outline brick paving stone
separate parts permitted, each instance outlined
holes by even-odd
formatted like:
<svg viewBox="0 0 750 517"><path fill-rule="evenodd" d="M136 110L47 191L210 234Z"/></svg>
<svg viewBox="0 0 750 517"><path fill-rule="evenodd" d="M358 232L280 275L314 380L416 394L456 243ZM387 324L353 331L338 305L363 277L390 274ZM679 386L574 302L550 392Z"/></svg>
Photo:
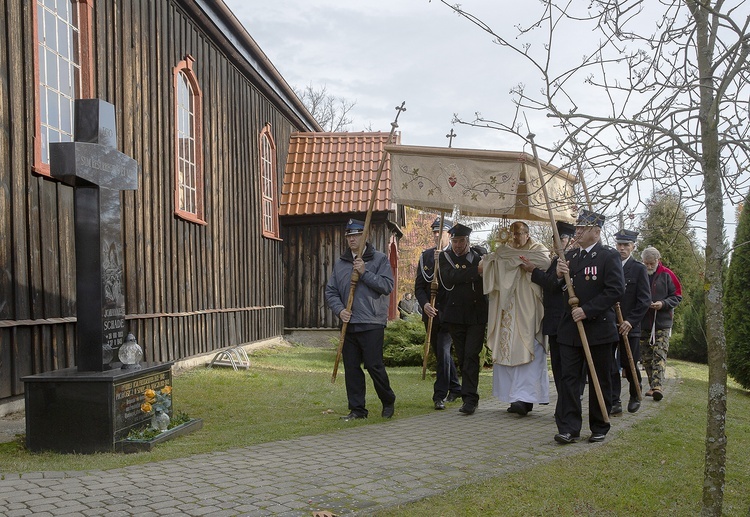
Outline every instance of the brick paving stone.
<svg viewBox="0 0 750 517"><path fill-rule="evenodd" d="M222 509L214 506L202 506L188 511L189 515L197 517L208 515L215 512L222 511Z"/></svg>
<svg viewBox="0 0 750 517"><path fill-rule="evenodd" d="M106 515L109 517L110 513L109 509L108 509L104 507L100 508L91 508L82 512L83 515L89 517L89 516L93 517L101 515Z"/></svg>
<svg viewBox="0 0 750 517"><path fill-rule="evenodd" d="M4 517L19 517L28 515L32 515L32 514L31 510L25 509L18 509L16 510L10 510L6 513L4 513Z"/></svg>
<svg viewBox="0 0 750 517"><path fill-rule="evenodd" d="M230 510L222 509L223 510L219 510L206 514L209 517L232 517L237 515L235 511L234 510Z"/></svg>
<svg viewBox="0 0 750 517"><path fill-rule="evenodd" d="M174 508L167 508L159 510L159 515L181 515L182 511L177 508L172 507Z"/></svg>
<svg viewBox="0 0 750 517"><path fill-rule="evenodd" d="M245 504L235 507L234 509L237 513L237 515L254 515L262 509L254 504Z"/></svg>
<svg viewBox="0 0 750 517"><path fill-rule="evenodd" d="M88 509L85 505L74 505L72 506L66 506L59 508L50 511L51 514L56 516L67 515L80 515L84 511Z"/></svg>
<svg viewBox="0 0 750 517"><path fill-rule="evenodd" d="M25 480L42 479L44 478L44 472L32 472L28 473L24 473L20 475L20 478Z"/></svg>

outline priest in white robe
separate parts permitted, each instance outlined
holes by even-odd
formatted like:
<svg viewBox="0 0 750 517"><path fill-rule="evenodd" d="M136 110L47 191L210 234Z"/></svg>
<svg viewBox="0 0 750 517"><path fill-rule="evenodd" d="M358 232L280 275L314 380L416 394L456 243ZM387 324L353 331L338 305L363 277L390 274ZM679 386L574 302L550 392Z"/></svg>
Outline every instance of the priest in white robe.
<svg viewBox="0 0 750 517"><path fill-rule="evenodd" d="M502 245L495 251L484 256L482 263L484 293L489 295L489 315L487 343L492 352L493 366L493 395L502 401L509 402L510 406L507 411L524 416L533 409L533 404L549 404L549 382L546 355L541 323L544 313L541 287L531 282L531 274L520 267L523 263L521 257L525 258L541 269L546 270L550 263L549 252L546 247L530 238L528 225L518 220L511 225L511 239L508 245Z"/></svg>

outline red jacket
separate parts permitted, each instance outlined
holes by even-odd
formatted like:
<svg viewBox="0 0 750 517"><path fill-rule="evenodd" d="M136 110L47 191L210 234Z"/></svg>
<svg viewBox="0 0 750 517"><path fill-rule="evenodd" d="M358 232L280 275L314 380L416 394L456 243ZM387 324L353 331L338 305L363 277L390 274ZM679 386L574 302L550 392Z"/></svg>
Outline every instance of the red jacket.
<svg viewBox="0 0 750 517"><path fill-rule="evenodd" d="M653 309L648 310L642 322L641 327L643 333L650 333L654 325L654 317L656 317L656 330L671 329L673 322L674 308L679 304L682 299L682 289L678 277L660 262L655 272L649 275L649 279L651 294L651 300L654 302L659 301L663 302L662 308L657 311Z"/></svg>

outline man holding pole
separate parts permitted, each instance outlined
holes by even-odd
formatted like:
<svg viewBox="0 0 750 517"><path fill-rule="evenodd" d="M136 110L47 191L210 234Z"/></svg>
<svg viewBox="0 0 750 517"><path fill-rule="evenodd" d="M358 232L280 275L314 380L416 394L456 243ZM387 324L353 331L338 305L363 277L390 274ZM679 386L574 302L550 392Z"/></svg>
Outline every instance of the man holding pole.
<svg viewBox="0 0 750 517"><path fill-rule="evenodd" d="M596 375L600 382L606 410L611 410L611 386L612 350L619 338L614 306L622 297L625 287L620 256L616 251L601 244L600 238L605 216L581 208L576 225L576 240L581 248L567 252L565 261L557 261L557 275L561 278L568 273L577 299L572 311L564 311L558 327L557 341L560 346L560 365L562 380L556 409L558 432L554 438L558 443L568 444L579 440L582 425L582 408L580 396L580 387L587 362L583 345L577 325L580 321L583 325ZM607 415L603 413L594 389L589 386L589 426L591 431L590 442L602 442L611 427Z"/></svg>
<svg viewBox="0 0 750 517"><path fill-rule="evenodd" d="M621 379L620 368L622 367L629 382L629 401L627 407L628 412L635 413L640 407L640 389L642 378L639 368L634 368L637 379L633 379L633 374L628 358L627 351L622 347L629 346L634 367L640 357L640 348L641 322L649 308L651 301L648 275L645 265L632 257L632 253L636 248L636 240L639 233L631 230L622 229L615 235L616 247L621 257L625 282L625 293L620 302L620 306L623 320L617 327L620 335L619 348L614 349L614 361L612 373L612 408L610 414L615 415L622 413L622 404L620 399L621 385Z"/></svg>
<svg viewBox="0 0 750 517"><path fill-rule="evenodd" d="M448 231L453 223L448 219L443 218L443 227L441 232L441 217L437 217L431 225L435 246L431 248L424 250L420 257L415 280L415 295L419 304L422 308L422 317L426 330L429 326L429 319L432 318L430 341L434 349L436 358L436 378L433 389L433 402L435 410L445 410L445 401L452 402L459 398L461 393L461 386L459 382L456 367L451 352L452 341L447 326L440 323L439 311L444 306L446 291L438 286L434 307L431 303L431 285L435 279L435 268L436 258L439 253L447 249L450 237Z"/></svg>
<svg viewBox="0 0 750 517"><path fill-rule="evenodd" d="M348 248L336 262L331 276L325 288L326 305L347 325L342 349L349 414L341 418L346 421L367 418L368 412L365 406L366 385L362 364L369 373L377 394L383 405L382 416L390 419L393 415L396 396L390 386L389 380L383 361L383 351L384 331L388 318L389 297L394 285L390 264L386 255L374 249L370 243L366 243L361 257L356 255L360 249L364 225L363 221L350 219L346 227L346 241ZM351 287L351 280L354 269L358 272L359 277L350 311L346 309Z"/></svg>
<svg viewBox="0 0 750 517"><path fill-rule="evenodd" d="M440 253L438 270L440 275L441 287L447 291L444 307L441 307L441 324L448 327L458 359L462 377L461 395L463 402L459 412L465 415L472 415L476 410L479 398L478 390L480 367L480 355L483 346L488 317L488 301L483 292L483 283L479 268L481 257L487 252L483 248L470 246L469 237L472 229L457 222L450 230L451 240L451 248Z"/></svg>

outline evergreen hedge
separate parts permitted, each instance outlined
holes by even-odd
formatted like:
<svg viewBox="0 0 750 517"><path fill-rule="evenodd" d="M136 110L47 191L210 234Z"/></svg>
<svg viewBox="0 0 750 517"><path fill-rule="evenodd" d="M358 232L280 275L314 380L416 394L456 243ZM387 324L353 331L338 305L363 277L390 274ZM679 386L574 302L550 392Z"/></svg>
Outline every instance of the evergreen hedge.
<svg viewBox="0 0 750 517"><path fill-rule="evenodd" d="M675 358L702 364L707 364L708 358L707 341L705 333L705 301L702 290L699 287L691 289L688 305L683 311L683 327L684 331L680 339L673 339L670 344L669 356Z"/></svg>
<svg viewBox="0 0 750 517"><path fill-rule="evenodd" d="M399 319L388 322L385 331L383 357L385 366L421 366L426 332L420 316L416 315L411 315L404 319Z"/></svg>
<svg viewBox="0 0 750 517"><path fill-rule="evenodd" d="M743 388L750 389L750 319L748 315L750 311L750 269L750 210L747 209L750 198L750 193L745 201L736 232L731 261L725 283L724 305L725 331L727 347L727 362L728 372Z"/></svg>
<svg viewBox="0 0 750 517"><path fill-rule="evenodd" d="M422 366L424 345L426 333L421 317L417 315L409 315L406 320L399 319L388 322L385 331L383 356L385 366ZM491 353L485 344L480 355L480 364L486 367L492 367ZM434 371L436 363L434 347L430 345L430 350L427 367L430 371ZM458 364L454 352L454 361Z"/></svg>

